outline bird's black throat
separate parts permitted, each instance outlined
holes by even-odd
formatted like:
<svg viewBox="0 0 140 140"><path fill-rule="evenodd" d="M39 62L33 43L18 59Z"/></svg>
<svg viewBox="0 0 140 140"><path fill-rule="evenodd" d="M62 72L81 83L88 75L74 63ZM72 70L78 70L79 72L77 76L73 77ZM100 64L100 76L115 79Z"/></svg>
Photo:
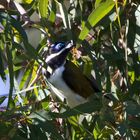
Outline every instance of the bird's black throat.
<svg viewBox="0 0 140 140"><path fill-rule="evenodd" d="M48 78L52 75L55 70L65 64L66 58L69 51L70 50L65 50L65 51L60 54L62 55L59 55L51 59L47 64L47 66L46 71L44 75ZM51 74L50 71L47 70L48 68L52 70Z"/></svg>

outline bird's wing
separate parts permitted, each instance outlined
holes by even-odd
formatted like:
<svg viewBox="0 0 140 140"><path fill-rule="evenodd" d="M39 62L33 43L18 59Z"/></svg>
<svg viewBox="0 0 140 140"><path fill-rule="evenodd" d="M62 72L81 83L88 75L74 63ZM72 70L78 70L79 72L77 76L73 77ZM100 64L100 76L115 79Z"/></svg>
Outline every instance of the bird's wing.
<svg viewBox="0 0 140 140"><path fill-rule="evenodd" d="M86 98L93 94L94 93L95 93L97 88L96 85L93 86L94 83L91 84L91 81L86 77L85 76L76 65L69 61L67 61L65 65L66 68L65 69L63 73L63 77L64 81L68 84L71 89L78 94L79 94L83 97Z"/></svg>

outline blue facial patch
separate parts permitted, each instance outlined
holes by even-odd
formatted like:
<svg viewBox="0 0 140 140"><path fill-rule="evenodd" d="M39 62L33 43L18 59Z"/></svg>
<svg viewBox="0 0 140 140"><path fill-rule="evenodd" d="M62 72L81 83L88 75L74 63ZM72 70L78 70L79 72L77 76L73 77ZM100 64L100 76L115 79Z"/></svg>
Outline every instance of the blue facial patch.
<svg viewBox="0 0 140 140"><path fill-rule="evenodd" d="M54 44L51 46L51 53L57 53L58 52L65 47L65 43L61 42L58 42Z"/></svg>

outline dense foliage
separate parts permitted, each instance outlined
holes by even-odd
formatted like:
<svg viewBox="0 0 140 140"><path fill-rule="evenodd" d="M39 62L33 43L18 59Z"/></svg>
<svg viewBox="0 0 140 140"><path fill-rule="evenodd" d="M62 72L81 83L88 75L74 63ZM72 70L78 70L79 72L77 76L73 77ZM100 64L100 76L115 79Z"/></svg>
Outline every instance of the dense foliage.
<svg viewBox="0 0 140 140"><path fill-rule="evenodd" d="M107 139L116 140L124 139L140 140L140 59L138 51L140 43L137 38L140 33L140 29L137 17L140 13L138 10L139 0L64 0L30 0L12 1L0 0L0 76L5 82L9 75L10 84L9 93L0 97L0 105L4 102L8 95L8 102L6 106L0 106L0 139L21 140L43 140L47 139L58 140L64 140L68 139L77 140L97 139L102 140ZM102 92L98 93L99 99L93 99L86 103L71 109L64 103L60 102L60 100L52 97L47 83L44 79L39 69L40 65L44 63L44 50L51 44L57 41L68 41L73 40L76 46L67 58L76 64L88 77L93 72L96 78L98 85ZM136 12L139 14L136 16Z"/></svg>

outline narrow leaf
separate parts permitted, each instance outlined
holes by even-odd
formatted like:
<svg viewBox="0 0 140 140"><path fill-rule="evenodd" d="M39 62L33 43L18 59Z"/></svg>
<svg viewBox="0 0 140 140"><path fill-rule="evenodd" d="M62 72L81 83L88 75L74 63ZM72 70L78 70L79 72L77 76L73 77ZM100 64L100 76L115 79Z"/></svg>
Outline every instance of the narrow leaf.
<svg viewBox="0 0 140 140"><path fill-rule="evenodd" d="M50 115L54 116L54 119L56 117L57 118L58 117L63 118L67 118L68 117L77 115L85 113L90 113L98 111L101 109L102 105L100 100L96 99L97 100L92 100L83 104L81 104L73 108L68 109L64 112L60 114L56 113L52 113L52 115L50 112Z"/></svg>
<svg viewBox="0 0 140 140"><path fill-rule="evenodd" d="M95 8L97 8L100 4L102 1L103 0L96 0L95 3Z"/></svg>
<svg viewBox="0 0 140 140"><path fill-rule="evenodd" d="M25 71L20 83L19 88L21 89L25 88L23 87L25 86L29 83L27 83L29 79L30 75L32 71L32 69L30 65L28 68L27 66L27 69Z"/></svg>
<svg viewBox="0 0 140 140"><path fill-rule="evenodd" d="M63 23L67 31L67 39L70 40L72 39L72 34L71 29L70 18L69 18L67 10L65 5L64 4L57 1L56 1L59 7L61 16L62 16Z"/></svg>
<svg viewBox="0 0 140 140"><path fill-rule="evenodd" d="M28 55L26 55L32 59L39 60L37 59L39 56L35 48L33 47L32 46L32 45L25 41L23 41L25 49L26 49ZM41 58L40 57L40 59L41 59Z"/></svg>
<svg viewBox="0 0 140 140"><path fill-rule="evenodd" d="M56 4L53 0L52 3L52 7L50 12L49 21L51 21L53 24L55 22L56 14L56 9L57 11L56 6Z"/></svg>
<svg viewBox="0 0 140 140"><path fill-rule="evenodd" d="M80 40L84 40L87 35L92 27L96 25L103 17L109 13L114 6L115 4L113 0L108 0L102 3L94 10L92 12L89 16L88 19L80 33L79 38Z"/></svg>
<svg viewBox="0 0 140 140"><path fill-rule="evenodd" d="M70 26L68 20L68 15L65 5L60 3L60 2L57 1L57 3L59 6L60 12L62 17L63 23L65 27L66 28L70 28Z"/></svg>
<svg viewBox="0 0 140 140"><path fill-rule="evenodd" d="M42 18L47 18L48 12L48 7L49 1L47 0L39 0L39 11Z"/></svg>
<svg viewBox="0 0 140 140"><path fill-rule="evenodd" d="M28 41L28 39L25 31L22 26L20 22L19 22L14 18L13 17L8 15L9 14L3 13L1 13L0 16L0 20L1 22L5 20L7 20L7 17L9 21L14 28L18 31L22 38L26 41Z"/></svg>
<svg viewBox="0 0 140 140"><path fill-rule="evenodd" d="M14 78L13 67L12 54L12 53L9 47L11 46L7 45L6 48L7 57L8 61L8 67L10 79L10 84L9 95L7 109L10 107L10 103L12 103L12 96L14 85Z"/></svg>
<svg viewBox="0 0 140 140"><path fill-rule="evenodd" d="M0 48L0 75L3 80L6 80L4 69L4 66L2 58L2 50Z"/></svg>
<svg viewBox="0 0 140 140"><path fill-rule="evenodd" d="M0 106L2 104L7 97L3 96L4 97L0 97Z"/></svg>
<svg viewBox="0 0 140 140"><path fill-rule="evenodd" d="M15 19L12 17L10 17L10 21L12 26L17 30L23 39L23 40L28 42L28 38L25 31L22 26L20 22L19 22Z"/></svg>

